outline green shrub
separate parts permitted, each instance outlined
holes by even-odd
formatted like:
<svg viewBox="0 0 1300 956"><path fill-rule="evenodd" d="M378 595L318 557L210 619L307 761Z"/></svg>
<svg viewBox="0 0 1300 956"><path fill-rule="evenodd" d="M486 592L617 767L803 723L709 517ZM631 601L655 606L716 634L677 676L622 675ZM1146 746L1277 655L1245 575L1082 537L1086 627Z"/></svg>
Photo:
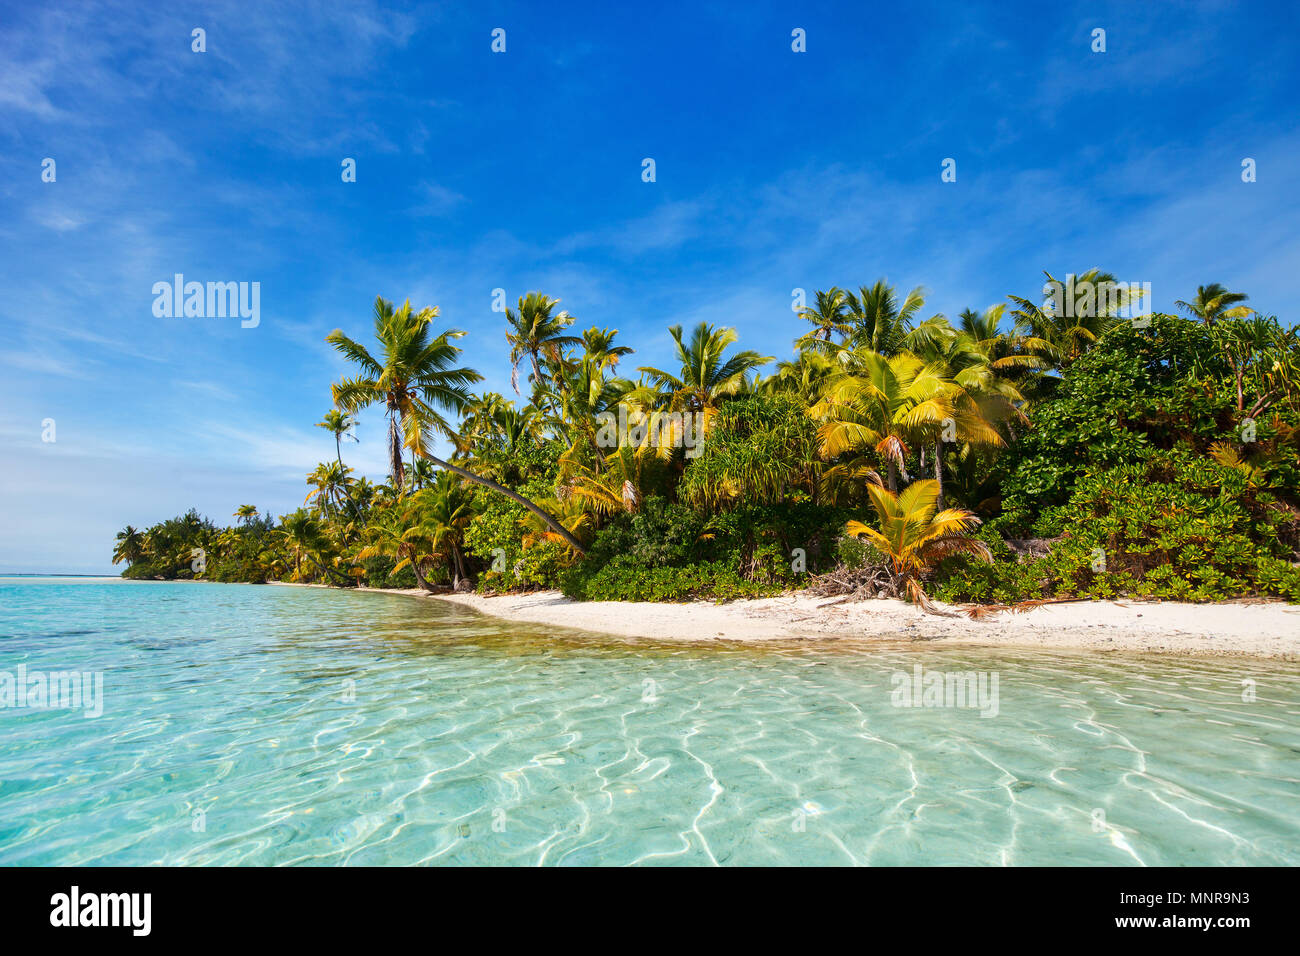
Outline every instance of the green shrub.
<svg viewBox="0 0 1300 956"><path fill-rule="evenodd" d="M562 576L562 585L565 595L580 600L611 601L685 601L700 599L726 600L767 596L784 590L781 586L749 581L723 561L704 562L678 567L646 566L627 556L621 556L592 571L577 566Z"/></svg>
<svg viewBox="0 0 1300 956"><path fill-rule="evenodd" d="M1065 505L1045 510L1034 527L1042 536L1064 535L1046 557L1019 564L1004 560L985 566L957 557L943 563L936 595L944 600L1007 603L1041 597L1146 597L1197 602L1214 601L1254 594L1300 599L1300 571L1288 561L1297 531L1297 514L1280 506L1269 491L1251 488L1243 472L1219 465L1183 446L1169 451L1149 451L1139 462L1084 473Z"/></svg>
<svg viewBox="0 0 1300 956"><path fill-rule="evenodd" d="M552 541L537 541L525 547L524 540L531 532L526 509L502 495L488 491L479 494L477 513L465 531L465 551L482 566L476 586L481 591L507 591L557 588L560 574L572 561L568 546ZM519 489L520 494L534 501L554 495L554 487L544 479L536 479Z"/></svg>

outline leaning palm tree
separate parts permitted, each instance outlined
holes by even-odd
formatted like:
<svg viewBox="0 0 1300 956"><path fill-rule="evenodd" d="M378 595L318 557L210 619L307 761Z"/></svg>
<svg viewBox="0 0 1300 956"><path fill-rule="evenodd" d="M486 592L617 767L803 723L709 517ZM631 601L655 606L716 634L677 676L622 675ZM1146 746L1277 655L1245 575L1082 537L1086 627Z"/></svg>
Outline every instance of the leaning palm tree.
<svg viewBox="0 0 1300 956"><path fill-rule="evenodd" d="M527 357L533 369L533 382L540 384L545 380L542 364L543 357L558 362L564 346L580 344L582 339L564 333L574 321L574 317L563 311L555 314L553 310L561 302L537 291L518 298L517 310L506 309L506 318L508 329L506 337L511 346L510 359L512 366L512 386L518 394L518 364Z"/></svg>
<svg viewBox="0 0 1300 956"><path fill-rule="evenodd" d="M390 302L378 297L375 306L375 334L383 350L378 358L337 329L326 338L341 353L361 367L360 375L331 386L336 407L351 414L382 401L390 417L389 456L394 488L400 495L403 471L401 450L404 446L442 468L510 497L545 522L581 554L581 544L554 518L530 500L492 480L434 456L431 445L434 436L453 438L454 430L439 409L459 414L471 400L467 387L483 378L477 371L453 365L462 351L450 342L465 334L453 328L433 337L430 327L437 308L427 308L415 314L408 303L396 311Z"/></svg>
<svg viewBox="0 0 1300 956"><path fill-rule="evenodd" d="M144 556L146 543L145 536L132 526L128 525L115 536L116 544L111 561L115 565L124 561L130 566Z"/></svg>
<svg viewBox="0 0 1300 956"><path fill-rule="evenodd" d="M332 409L326 412L321 422L316 423L316 427L321 427L331 432L336 439L336 460L341 467L341 439L346 436L355 442L359 440L349 432L355 427L356 421L352 416L336 409Z"/></svg>
<svg viewBox="0 0 1300 956"><path fill-rule="evenodd" d="M239 505L236 512L231 515L240 519L246 527L251 524L252 520L257 517L259 513L257 508L250 504Z"/></svg>
<svg viewBox="0 0 1300 956"><path fill-rule="evenodd" d="M738 340L736 330L729 328L717 328L702 322L693 330L689 344L683 342L683 331L680 325L670 327L669 333L673 340L680 371L678 376L650 366L638 369L663 393L667 393L668 404L675 410L693 412L703 416L703 427L706 432L721 400L746 388L748 374L774 359L751 350L741 350L726 358L725 352Z"/></svg>
<svg viewBox="0 0 1300 956"><path fill-rule="evenodd" d="M895 494L875 484L868 484L867 489L880 523L880 531L858 521L848 521L845 530L851 537L866 537L888 560L900 590L905 590L911 600L928 610L933 610L933 605L923 590L922 579L942 558L959 553L971 554L983 561L992 561L988 547L981 541L968 537L968 533L980 524L979 517L963 509L937 510L938 483L932 480L920 480L910 485L900 494Z"/></svg>
<svg viewBox="0 0 1300 956"><path fill-rule="evenodd" d="M1212 283L1207 286L1198 286L1195 298L1191 302L1176 300L1175 305L1193 317L1198 318L1206 325L1212 325L1221 320L1243 318L1255 311L1249 307L1236 305L1250 298L1247 294L1229 292L1221 283Z"/></svg>

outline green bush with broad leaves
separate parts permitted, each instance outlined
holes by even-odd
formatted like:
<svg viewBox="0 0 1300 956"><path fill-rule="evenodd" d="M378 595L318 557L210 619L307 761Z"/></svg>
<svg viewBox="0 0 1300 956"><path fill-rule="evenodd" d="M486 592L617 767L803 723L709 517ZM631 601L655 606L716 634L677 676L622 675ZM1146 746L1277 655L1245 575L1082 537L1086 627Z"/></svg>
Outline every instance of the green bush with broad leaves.
<svg viewBox="0 0 1300 956"><path fill-rule="evenodd" d="M936 596L948 601L1006 603L1052 597L1114 598L1124 596L1203 602L1253 595L1300 600L1300 570L1289 561L1300 539L1300 513L1267 488L1254 487L1248 474L1203 457L1185 445L1174 449L1149 451L1137 462L1083 472L1066 504L1046 510L1038 527L1060 536L1046 557L1017 563L1005 547L994 564L978 564L959 557L947 560L940 568Z"/></svg>

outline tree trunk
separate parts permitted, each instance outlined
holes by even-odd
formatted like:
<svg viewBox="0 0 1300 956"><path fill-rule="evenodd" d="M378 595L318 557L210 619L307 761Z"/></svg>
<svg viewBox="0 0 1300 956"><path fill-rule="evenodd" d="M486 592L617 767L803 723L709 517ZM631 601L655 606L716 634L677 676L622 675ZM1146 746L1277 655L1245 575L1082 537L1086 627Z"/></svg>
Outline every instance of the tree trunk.
<svg viewBox="0 0 1300 956"><path fill-rule="evenodd" d="M390 411L389 448L391 479L395 493L400 496L402 491L403 479L403 465L400 452L401 444L395 416Z"/></svg>
<svg viewBox="0 0 1300 956"><path fill-rule="evenodd" d="M461 580L468 580L468 576L460 547L454 541L452 544L455 572L455 579L453 582L453 590L457 590Z"/></svg>
<svg viewBox="0 0 1300 956"><path fill-rule="evenodd" d="M423 457L439 467L505 495L542 520L573 549L580 555L585 555L585 551L577 540L557 519L523 496L496 482L438 458L430 454L422 452Z"/></svg>
<svg viewBox="0 0 1300 956"><path fill-rule="evenodd" d="M308 560L312 564L323 573L327 581L332 580L339 582L347 583L347 579L336 570L318 560L310 554L307 554Z"/></svg>
<svg viewBox="0 0 1300 956"><path fill-rule="evenodd" d="M889 491L893 494L898 494L899 488L898 468L894 460L890 458L886 461L887 469L887 486Z"/></svg>
<svg viewBox="0 0 1300 956"><path fill-rule="evenodd" d="M420 588L431 593L436 593L436 588L427 581L420 569L418 556L413 553L411 559L411 565L418 584Z"/></svg>
<svg viewBox="0 0 1300 956"><path fill-rule="evenodd" d="M936 501L936 506L937 510L942 511L945 507L945 502L943 480L943 465L942 444L942 440L936 440L934 447L934 475L935 479L938 483L938 495Z"/></svg>

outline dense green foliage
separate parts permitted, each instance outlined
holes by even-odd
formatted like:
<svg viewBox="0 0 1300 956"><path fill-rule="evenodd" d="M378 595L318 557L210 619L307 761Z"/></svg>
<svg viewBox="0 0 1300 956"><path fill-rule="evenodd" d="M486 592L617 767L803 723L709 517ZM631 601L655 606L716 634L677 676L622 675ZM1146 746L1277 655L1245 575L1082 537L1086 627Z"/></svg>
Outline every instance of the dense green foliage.
<svg viewBox="0 0 1300 956"><path fill-rule="evenodd" d="M641 367L636 381L619 374L631 348L616 344L617 330L592 327L579 336L556 300L532 292L507 313L510 359L526 403L468 391L479 373L458 366L457 331L432 332L438 310L375 303L375 352L337 331L328 339L360 372L332 387L336 405L319 424L332 438L336 454L307 475L310 505L273 521L242 505L224 529L193 512L119 537L113 559L129 564L125 576L243 581L288 580L382 587L475 587L484 592L546 588L588 600L726 600L798 589L823 572L865 572L912 599L1007 604L1035 599L1133 596L1198 601L1260 595L1300 601L1300 345L1297 332L1240 304L1244 297L1213 284L1199 289L1186 318L1156 314L1141 322L1012 297L1009 329L1004 306L921 320L922 291L899 296L883 281L858 290L817 292L793 358L760 375L767 357L739 349L733 329L669 330L680 369ZM381 403L389 413L389 481L380 485L353 477L341 453L356 409ZM434 435L450 440L455 454L445 462L431 451ZM1111 281L1094 269L1078 283Z"/></svg>

